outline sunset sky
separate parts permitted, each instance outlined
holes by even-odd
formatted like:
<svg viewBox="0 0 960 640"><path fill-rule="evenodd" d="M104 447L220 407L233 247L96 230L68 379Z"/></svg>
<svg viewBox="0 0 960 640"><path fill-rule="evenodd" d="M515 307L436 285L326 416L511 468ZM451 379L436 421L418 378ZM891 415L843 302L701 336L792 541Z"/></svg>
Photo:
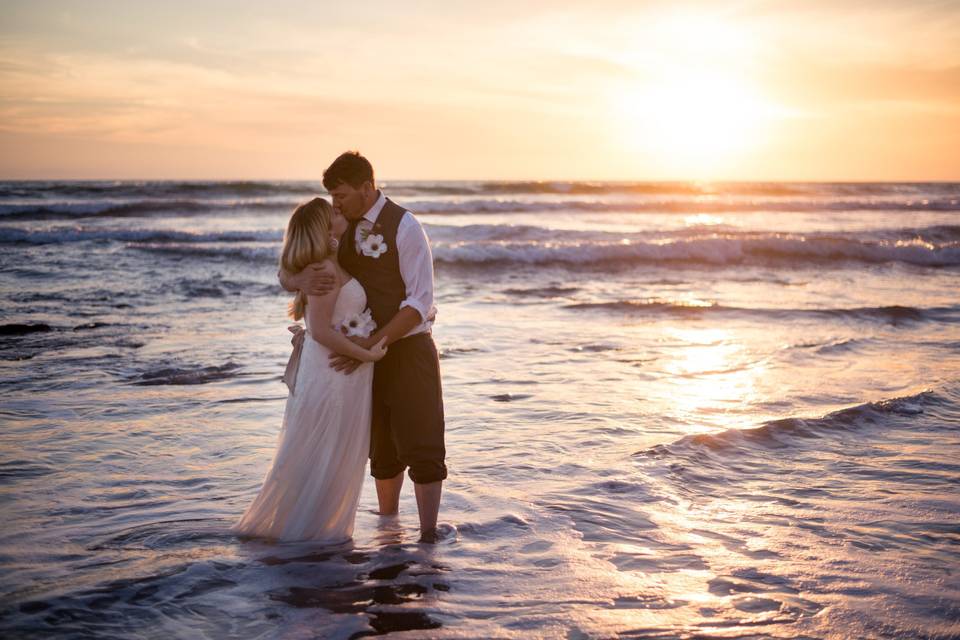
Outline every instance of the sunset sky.
<svg viewBox="0 0 960 640"><path fill-rule="evenodd" d="M960 2L909 1L681 2L528 2L219 2L2 2L0 16L0 178L229 178L316 179L336 153L357 148L373 160L380 176L395 179L527 179L960 180Z"/></svg>

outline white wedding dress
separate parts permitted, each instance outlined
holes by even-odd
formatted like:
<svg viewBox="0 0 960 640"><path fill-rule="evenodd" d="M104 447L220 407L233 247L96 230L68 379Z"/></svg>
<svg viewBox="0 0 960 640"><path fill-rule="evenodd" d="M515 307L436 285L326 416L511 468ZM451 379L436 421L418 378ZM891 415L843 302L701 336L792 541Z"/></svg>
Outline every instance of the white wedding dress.
<svg viewBox="0 0 960 640"><path fill-rule="evenodd" d="M334 370L329 364L329 350L311 338L308 323L294 389L288 397L274 460L264 479L260 492L231 531L242 535L264 537L282 541L313 541L338 544L351 538L369 450L373 363L365 363L348 375ZM351 278L341 289L335 304L332 322L336 328L347 317L363 311L366 306L366 294L359 282Z"/></svg>

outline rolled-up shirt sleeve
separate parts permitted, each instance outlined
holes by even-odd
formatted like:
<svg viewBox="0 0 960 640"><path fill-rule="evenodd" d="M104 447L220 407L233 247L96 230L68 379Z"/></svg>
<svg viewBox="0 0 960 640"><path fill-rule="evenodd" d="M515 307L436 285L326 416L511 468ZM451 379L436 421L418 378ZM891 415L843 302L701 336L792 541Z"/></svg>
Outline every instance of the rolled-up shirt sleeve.
<svg viewBox="0 0 960 640"><path fill-rule="evenodd" d="M397 248L399 255L399 267L405 286L405 298L399 308L410 307L420 312L421 322L432 321L437 313L434 305L433 278L433 261L428 239L422 226L411 213L406 212L397 230Z"/></svg>

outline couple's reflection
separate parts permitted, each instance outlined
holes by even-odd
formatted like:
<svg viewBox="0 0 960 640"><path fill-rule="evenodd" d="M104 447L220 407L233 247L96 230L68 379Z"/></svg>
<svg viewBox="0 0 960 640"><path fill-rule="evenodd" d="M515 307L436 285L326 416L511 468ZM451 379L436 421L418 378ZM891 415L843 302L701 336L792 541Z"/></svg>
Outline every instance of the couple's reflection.
<svg viewBox="0 0 960 640"><path fill-rule="evenodd" d="M337 614L366 614L371 630L355 633L351 638L400 631L437 629L442 625L424 612L401 606L412 602L433 600L449 590L449 584L441 577L450 570L436 561L437 545L416 542L419 532L405 530L397 516L377 517L370 547L358 548L352 541L339 546L311 550L302 544L282 555L272 555L259 558L259 563L270 566L281 566L285 576L310 575L309 584L299 584L275 589L267 593L270 599L299 608L321 608Z"/></svg>

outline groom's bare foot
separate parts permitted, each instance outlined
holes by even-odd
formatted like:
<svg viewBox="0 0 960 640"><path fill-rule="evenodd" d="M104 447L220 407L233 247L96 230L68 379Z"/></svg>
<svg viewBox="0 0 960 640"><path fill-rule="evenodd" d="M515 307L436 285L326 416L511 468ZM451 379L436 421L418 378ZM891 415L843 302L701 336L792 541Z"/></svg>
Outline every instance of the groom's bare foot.
<svg viewBox="0 0 960 640"><path fill-rule="evenodd" d="M434 528L427 531L421 531L421 535L418 542L428 544L435 544L447 541L453 541L457 539L457 528L451 524L441 523Z"/></svg>

